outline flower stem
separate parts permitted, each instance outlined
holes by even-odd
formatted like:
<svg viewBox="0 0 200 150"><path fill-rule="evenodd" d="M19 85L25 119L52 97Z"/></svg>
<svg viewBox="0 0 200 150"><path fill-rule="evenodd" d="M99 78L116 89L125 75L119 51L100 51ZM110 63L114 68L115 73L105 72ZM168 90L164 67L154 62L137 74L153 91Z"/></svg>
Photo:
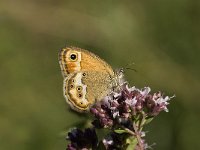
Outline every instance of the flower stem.
<svg viewBox="0 0 200 150"><path fill-rule="evenodd" d="M143 128L143 124L144 126L146 119L145 121L146 117L145 113L142 113L142 118L139 124L138 131L140 131L141 132Z"/></svg>
<svg viewBox="0 0 200 150"><path fill-rule="evenodd" d="M138 144L139 148L138 146L139 150L144 150L144 148L141 137L140 133L138 132L139 130L136 124L135 123L134 121L133 126L135 133L135 137L137 138Z"/></svg>
<svg viewBox="0 0 200 150"><path fill-rule="evenodd" d="M127 128L123 129L128 132L126 133L128 133L133 136L136 136L135 132L134 132L131 130Z"/></svg>

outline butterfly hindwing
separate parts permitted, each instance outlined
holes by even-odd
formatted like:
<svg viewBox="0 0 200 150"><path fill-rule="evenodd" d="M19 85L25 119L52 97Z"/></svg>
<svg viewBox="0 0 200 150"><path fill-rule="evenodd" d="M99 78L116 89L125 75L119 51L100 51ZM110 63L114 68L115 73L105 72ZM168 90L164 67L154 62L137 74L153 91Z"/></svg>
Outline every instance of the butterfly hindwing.
<svg viewBox="0 0 200 150"><path fill-rule="evenodd" d="M65 78L64 83L64 95L68 103L75 109L82 110L86 110L97 101L101 100L102 98L110 92L112 86L111 82L112 80L109 75L104 73L105 72L91 71L83 71L85 72L80 71L69 75L69 76Z"/></svg>

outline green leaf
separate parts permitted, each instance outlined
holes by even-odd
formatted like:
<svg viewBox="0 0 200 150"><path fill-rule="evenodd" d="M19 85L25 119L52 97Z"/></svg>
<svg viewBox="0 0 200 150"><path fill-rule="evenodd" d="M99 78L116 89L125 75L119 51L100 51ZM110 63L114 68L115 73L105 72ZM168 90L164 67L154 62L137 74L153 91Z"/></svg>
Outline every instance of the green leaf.
<svg viewBox="0 0 200 150"><path fill-rule="evenodd" d="M149 118L147 118L145 122L145 124L146 124L150 123L153 119L153 117Z"/></svg>
<svg viewBox="0 0 200 150"><path fill-rule="evenodd" d="M97 150L106 150L106 149L102 141L100 141L98 145Z"/></svg>
<svg viewBox="0 0 200 150"><path fill-rule="evenodd" d="M128 146L127 146L126 150L134 150L137 144L137 139L134 137L131 137L127 138L126 142Z"/></svg>
<svg viewBox="0 0 200 150"><path fill-rule="evenodd" d="M108 129L95 129L96 131L96 133L98 137L99 141L103 139L104 139L104 138L108 133L109 135L110 130Z"/></svg>
<svg viewBox="0 0 200 150"><path fill-rule="evenodd" d="M128 133L126 130L122 129L117 129L115 130L114 131L114 132L119 134Z"/></svg>

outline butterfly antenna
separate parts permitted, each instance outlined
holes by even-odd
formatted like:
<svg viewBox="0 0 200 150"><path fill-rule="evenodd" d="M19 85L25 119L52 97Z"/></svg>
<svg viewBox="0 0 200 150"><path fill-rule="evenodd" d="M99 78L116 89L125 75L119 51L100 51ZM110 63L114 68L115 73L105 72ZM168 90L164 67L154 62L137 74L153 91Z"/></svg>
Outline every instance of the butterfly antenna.
<svg viewBox="0 0 200 150"><path fill-rule="evenodd" d="M124 67L125 69L130 70L137 72L137 70L133 68L130 67L136 64L133 62L130 63L126 64L126 67Z"/></svg>
<svg viewBox="0 0 200 150"><path fill-rule="evenodd" d="M133 68L126 67L125 69L135 71L133 72L137 72L137 70Z"/></svg>

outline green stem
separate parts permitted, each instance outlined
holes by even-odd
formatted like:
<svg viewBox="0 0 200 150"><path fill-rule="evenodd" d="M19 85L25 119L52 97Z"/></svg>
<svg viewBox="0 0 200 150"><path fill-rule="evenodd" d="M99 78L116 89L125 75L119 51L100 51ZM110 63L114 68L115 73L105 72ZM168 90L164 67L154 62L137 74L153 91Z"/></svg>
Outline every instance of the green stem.
<svg viewBox="0 0 200 150"><path fill-rule="evenodd" d="M134 132L131 130L127 128L123 129L128 133L133 136L136 136L135 132Z"/></svg>
<svg viewBox="0 0 200 150"><path fill-rule="evenodd" d="M142 131L143 127L144 123L145 125L146 118L146 114L144 113L142 113L142 118L139 124L139 127L138 128L140 132Z"/></svg>
<svg viewBox="0 0 200 150"><path fill-rule="evenodd" d="M135 132L135 136L138 142L139 148L140 150L144 150L141 137L140 136L140 132L137 132L141 130L138 130L138 128L136 124L135 123L134 121L133 123L133 127Z"/></svg>

